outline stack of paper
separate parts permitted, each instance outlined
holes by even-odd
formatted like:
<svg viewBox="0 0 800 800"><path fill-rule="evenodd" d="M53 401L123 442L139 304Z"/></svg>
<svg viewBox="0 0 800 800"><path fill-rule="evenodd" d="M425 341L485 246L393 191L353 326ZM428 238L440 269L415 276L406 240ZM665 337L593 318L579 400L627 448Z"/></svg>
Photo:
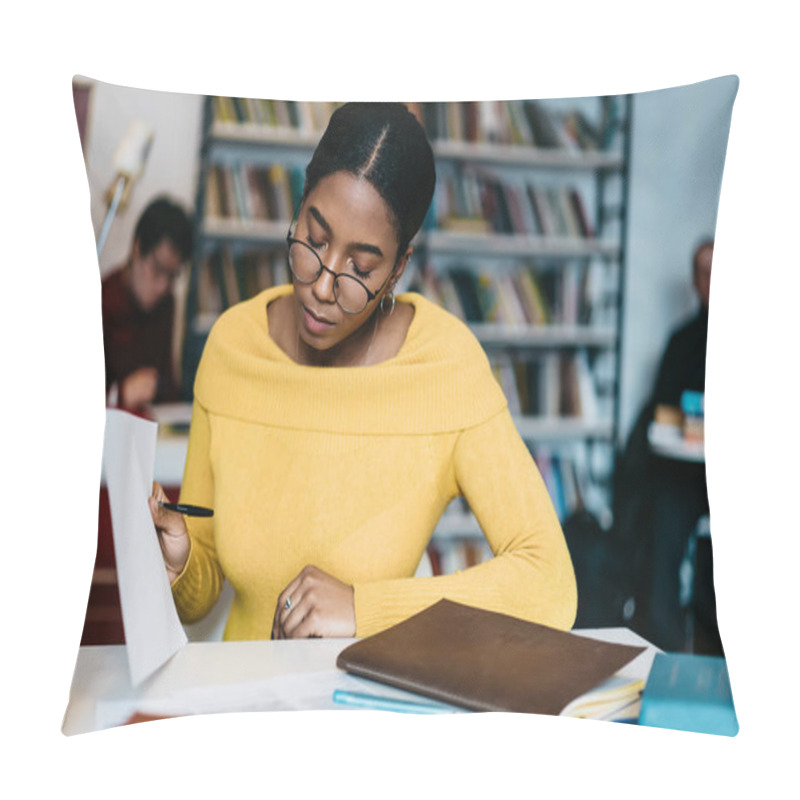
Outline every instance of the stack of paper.
<svg viewBox="0 0 800 800"><path fill-rule="evenodd" d="M611 721L638 720L644 681L613 675L595 688L572 701L561 711L561 716Z"/></svg>

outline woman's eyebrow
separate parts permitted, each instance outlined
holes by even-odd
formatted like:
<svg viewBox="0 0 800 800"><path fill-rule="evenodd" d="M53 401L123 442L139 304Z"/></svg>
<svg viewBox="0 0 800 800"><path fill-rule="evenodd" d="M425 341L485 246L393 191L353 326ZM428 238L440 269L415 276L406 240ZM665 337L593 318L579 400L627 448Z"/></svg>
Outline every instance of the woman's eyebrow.
<svg viewBox="0 0 800 800"><path fill-rule="evenodd" d="M381 258L384 256L383 251L377 246L373 244L358 242L354 242L349 245L350 249L356 250L373 254ZM309 212L323 229L327 235L331 236L333 232L330 225L318 208L313 205L309 207Z"/></svg>
<svg viewBox="0 0 800 800"><path fill-rule="evenodd" d="M328 235L332 235L332 230L330 225L318 209L314 206L309 206L309 212Z"/></svg>

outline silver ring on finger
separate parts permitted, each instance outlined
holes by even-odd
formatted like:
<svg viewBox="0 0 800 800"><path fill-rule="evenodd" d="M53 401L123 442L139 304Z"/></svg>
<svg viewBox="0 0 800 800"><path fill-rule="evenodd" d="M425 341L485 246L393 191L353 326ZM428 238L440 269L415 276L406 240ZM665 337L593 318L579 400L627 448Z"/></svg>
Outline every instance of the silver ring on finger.
<svg viewBox="0 0 800 800"><path fill-rule="evenodd" d="M287 597L286 601L285 602L284 607L287 611L291 611L293 607L292 600L291 602L291 597Z"/></svg>

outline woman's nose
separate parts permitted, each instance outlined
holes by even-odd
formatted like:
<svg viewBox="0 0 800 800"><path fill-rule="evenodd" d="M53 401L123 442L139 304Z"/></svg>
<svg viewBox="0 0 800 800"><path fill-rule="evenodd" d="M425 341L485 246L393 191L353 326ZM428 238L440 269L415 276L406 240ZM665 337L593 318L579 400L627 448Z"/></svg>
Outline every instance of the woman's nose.
<svg viewBox="0 0 800 800"><path fill-rule="evenodd" d="M327 267L323 267L317 279L312 286L312 290L316 298L322 302L332 303L336 301L335 294L335 273Z"/></svg>

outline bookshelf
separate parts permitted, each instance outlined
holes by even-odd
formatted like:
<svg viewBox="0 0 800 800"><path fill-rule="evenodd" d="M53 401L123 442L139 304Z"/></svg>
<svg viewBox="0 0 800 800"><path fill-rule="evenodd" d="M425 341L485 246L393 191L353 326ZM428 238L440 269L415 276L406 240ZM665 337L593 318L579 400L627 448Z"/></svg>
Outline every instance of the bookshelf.
<svg viewBox="0 0 800 800"><path fill-rule="evenodd" d="M426 127L436 159L437 187L431 209L415 242L415 255L398 289L420 291L464 320L478 337L509 400L512 416L539 466L562 521L575 509L588 508L606 528L610 527L611 491L619 418L619 376L632 96L543 101L420 103L409 105ZM205 100L196 201L198 236L187 298L183 351L183 391L188 400L209 327L224 308L266 287L289 280L285 259L285 233L302 191L303 170L336 105L212 97ZM446 512L432 543L434 562L447 572L485 558L480 528L460 499Z"/></svg>

